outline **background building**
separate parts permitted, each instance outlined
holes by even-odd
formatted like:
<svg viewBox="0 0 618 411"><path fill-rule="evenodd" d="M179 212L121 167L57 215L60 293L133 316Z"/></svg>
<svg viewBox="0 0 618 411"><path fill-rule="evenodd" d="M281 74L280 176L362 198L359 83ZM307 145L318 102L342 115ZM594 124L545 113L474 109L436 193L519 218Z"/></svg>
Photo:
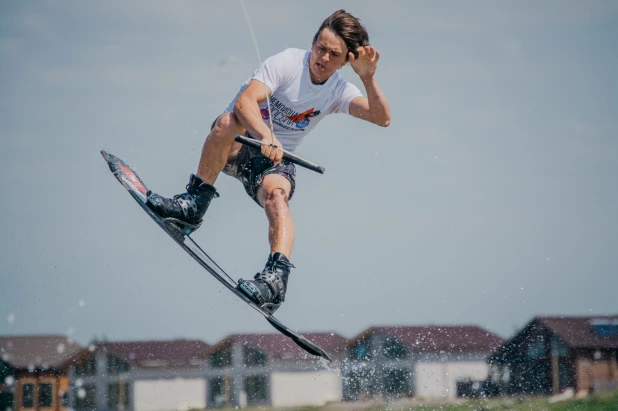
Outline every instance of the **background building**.
<svg viewBox="0 0 618 411"><path fill-rule="evenodd" d="M540 395L556 394L567 388L572 388L576 391L585 391L606 390L618 388L618 316L606 317L536 317L490 357L490 361L493 365L493 378L503 383L507 393L535 394Z"/></svg>
<svg viewBox="0 0 618 411"><path fill-rule="evenodd" d="M71 383L69 403L74 410L110 410L125 409L145 411L193 408L206 408L206 384L202 368L203 361L199 355L210 346L203 341L178 339L165 341L105 342L92 345L74 357L69 372Z"/></svg>
<svg viewBox="0 0 618 411"><path fill-rule="evenodd" d="M16 411L29 410L62 411L67 409L68 402L69 380L67 374L68 360L84 348L65 337L57 335L48 336L12 336L0 337L0 350L2 358L2 387L2 402L7 403L12 402L11 409Z"/></svg>
<svg viewBox="0 0 618 411"><path fill-rule="evenodd" d="M304 351L288 338L278 333L265 334L236 334L228 337L211 348L205 353L207 364L205 370L208 381L208 407L265 405L273 407L322 405L328 402L336 402L342 399L341 377L336 360L331 364L319 360ZM314 342L336 358L342 353L346 340L337 333L302 333L306 338Z"/></svg>
<svg viewBox="0 0 618 411"><path fill-rule="evenodd" d="M498 336L477 326L402 326L400 327L372 327L350 341L342 365L344 399L349 401L374 397L393 397L412 396L428 398L454 398L457 393L457 381L471 379L479 381L487 377L489 369L486 360L494 349L501 346L504 340Z"/></svg>

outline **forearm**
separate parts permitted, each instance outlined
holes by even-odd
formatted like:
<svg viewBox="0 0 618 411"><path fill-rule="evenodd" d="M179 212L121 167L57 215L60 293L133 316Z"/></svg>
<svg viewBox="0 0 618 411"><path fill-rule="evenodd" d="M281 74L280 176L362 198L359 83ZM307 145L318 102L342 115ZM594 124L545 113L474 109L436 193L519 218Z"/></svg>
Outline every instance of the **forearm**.
<svg viewBox="0 0 618 411"><path fill-rule="evenodd" d="M362 79L366 91L369 108L372 117L370 121L375 124L386 127L390 124L391 118L391 114L387 99L380 89L374 76L373 76L368 79Z"/></svg>
<svg viewBox="0 0 618 411"><path fill-rule="evenodd" d="M259 105L250 99L245 98L241 95L234 106L234 113L242 126L253 136L261 140L270 137L271 133L269 127L264 122L261 115Z"/></svg>

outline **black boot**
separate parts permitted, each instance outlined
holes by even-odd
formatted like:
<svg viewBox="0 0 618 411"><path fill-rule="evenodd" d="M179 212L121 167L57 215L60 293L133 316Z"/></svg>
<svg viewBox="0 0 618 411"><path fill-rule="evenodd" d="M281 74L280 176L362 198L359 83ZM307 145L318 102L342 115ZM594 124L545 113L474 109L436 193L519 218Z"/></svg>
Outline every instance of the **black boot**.
<svg viewBox="0 0 618 411"><path fill-rule="evenodd" d="M184 228L189 233L195 230L200 226L203 217L212 199L219 196L214 186L207 183L192 173L189 183L186 187L186 192L181 194L176 195L171 199L163 197L150 191L147 194L147 205L151 209L158 215L164 219L168 219Z"/></svg>
<svg viewBox="0 0 618 411"><path fill-rule="evenodd" d="M267 311L273 314L285 300L285 296L290 269L294 267L283 253L276 252L274 255L270 255L263 271L255 275L254 280L247 281L240 279L237 288L244 293L253 301L258 305Z"/></svg>

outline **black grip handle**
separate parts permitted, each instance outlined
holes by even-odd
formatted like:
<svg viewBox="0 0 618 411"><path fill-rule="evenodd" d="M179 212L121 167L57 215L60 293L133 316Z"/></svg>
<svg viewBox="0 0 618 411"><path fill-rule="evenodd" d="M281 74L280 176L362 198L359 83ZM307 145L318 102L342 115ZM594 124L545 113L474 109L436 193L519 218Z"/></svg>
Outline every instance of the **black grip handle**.
<svg viewBox="0 0 618 411"><path fill-rule="evenodd" d="M292 153L283 150L283 159L321 174L324 174L325 168L318 165L314 163L308 161ZM235 140L236 141L245 145L253 147L261 150L261 144L258 140L239 135L236 135Z"/></svg>

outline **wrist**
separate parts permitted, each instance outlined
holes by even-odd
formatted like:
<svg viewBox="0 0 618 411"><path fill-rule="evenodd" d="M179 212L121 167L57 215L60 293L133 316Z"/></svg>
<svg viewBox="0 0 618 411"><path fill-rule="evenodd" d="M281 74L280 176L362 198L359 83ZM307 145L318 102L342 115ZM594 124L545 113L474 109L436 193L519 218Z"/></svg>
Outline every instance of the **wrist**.
<svg viewBox="0 0 618 411"><path fill-rule="evenodd" d="M269 129L264 132L260 134L260 140L264 142L269 144L274 143L272 144L277 144L278 141L276 137L271 133L270 129Z"/></svg>

